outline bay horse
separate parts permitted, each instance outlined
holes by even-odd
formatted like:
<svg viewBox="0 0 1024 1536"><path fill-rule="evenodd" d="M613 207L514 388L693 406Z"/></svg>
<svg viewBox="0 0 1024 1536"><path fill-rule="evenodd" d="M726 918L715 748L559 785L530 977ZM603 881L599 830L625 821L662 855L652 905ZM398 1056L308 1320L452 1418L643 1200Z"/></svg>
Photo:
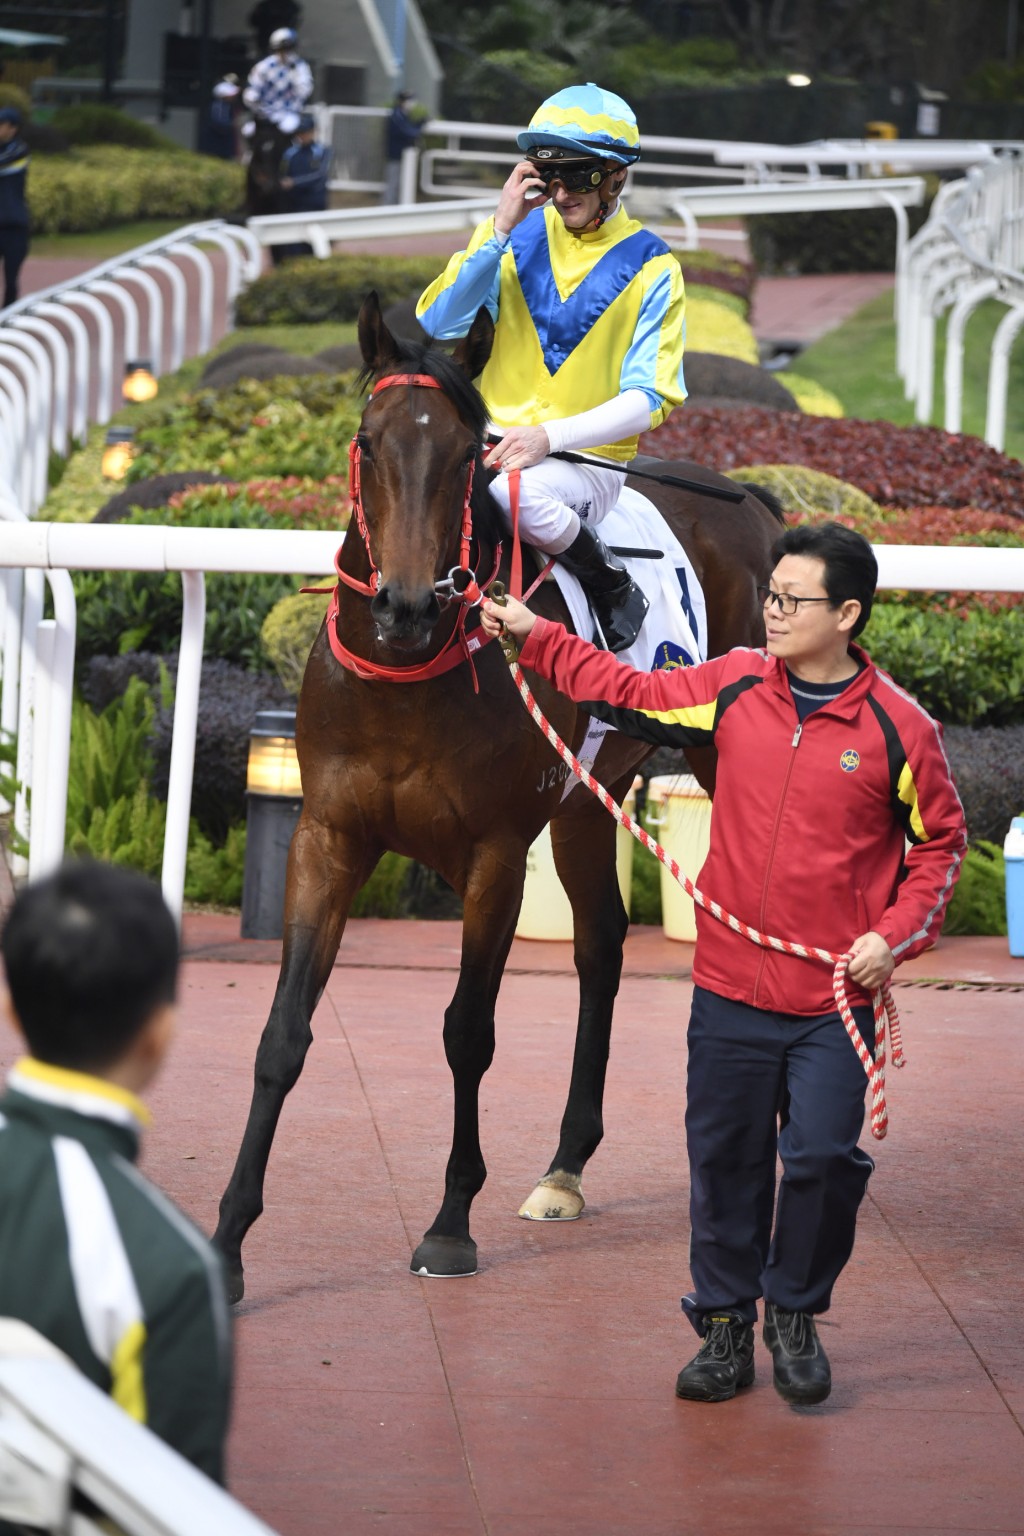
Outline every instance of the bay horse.
<svg viewBox="0 0 1024 1536"><path fill-rule="evenodd" d="M283 191L280 184L282 158L292 142L291 136L285 133L269 118L256 114L253 119L253 133L248 140L250 156L246 170L245 197L244 210L246 217L274 214L284 211Z"/></svg>
<svg viewBox="0 0 1024 1536"><path fill-rule="evenodd" d="M550 819L555 866L573 909L580 1004L570 1084L556 1154L521 1214L570 1220L582 1210L582 1170L602 1139L602 1098L627 917L618 889L615 858L616 822L581 784L563 800L567 770L520 703L499 644L469 650L481 638L476 611L450 598L473 577L468 552L481 587L496 575L509 584L508 545L481 461L487 410L472 383L489 357L494 325L484 308L453 355L390 334L374 293L363 303L358 328L367 381L376 381L353 444L353 520L338 557L338 586L305 668L295 735L305 797L287 868L282 966L273 1005L258 1048L252 1102L238 1158L222 1200L215 1240L228 1264L232 1300L244 1294L241 1241L261 1212L265 1170L283 1101L298 1079L312 1038L310 1022L334 963L352 900L386 850L396 850L436 870L462 898L464 910L460 977L444 1019L444 1046L454 1085L454 1131L440 1210L411 1258L414 1274L469 1275L478 1267L468 1216L487 1175L479 1138L478 1092L494 1051L494 1010L523 895L527 850ZM674 486L659 486L658 503L689 555L706 594L710 653L765 641L756 585L767 581L782 515L746 488L742 502L725 504ZM620 802L650 746L612 732L602 745L595 771ZM563 739L578 751L588 725L586 713L539 679L531 680L540 706ZM565 621L568 616L556 582L547 581L530 601L538 612ZM739 488L710 469L664 463L709 486ZM713 789L714 754L702 748L690 763L707 790Z"/></svg>

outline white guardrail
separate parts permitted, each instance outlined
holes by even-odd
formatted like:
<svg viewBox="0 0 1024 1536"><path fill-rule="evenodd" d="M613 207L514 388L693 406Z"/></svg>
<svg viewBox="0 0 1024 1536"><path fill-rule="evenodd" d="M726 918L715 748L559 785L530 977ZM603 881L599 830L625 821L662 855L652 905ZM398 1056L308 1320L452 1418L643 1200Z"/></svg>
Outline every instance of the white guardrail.
<svg viewBox="0 0 1024 1536"><path fill-rule="evenodd" d="M925 225L908 241L897 265L897 370L919 421L928 422L933 412L937 321L948 310L944 375L946 431L960 432L962 419L964 341L967 322L981 303L993 298L1008 308L993 337L989 364L985 440L998 449L1004 447L1010 350L1024 322L1024 158L1016 154L968 171L966 178L942 186Z"/></svg>
<svg viewBox="0 0 1024 1536"><path fill-rule="evenodd" d="M183 896L205 614L205 572L331 573L340 534L314 531L229 530L91 525L37 522L10 526L0 549L0 566L41 570L141 570L183 573L183 622L176 690L162 877L163 892L171 908L180 918ZM51 622L61 634L51 668L41 668L36 694L40 746L45 743L46 759L33 763L32 877L54 867L62 856L70 734L60 709L60 725L54 722L53 701L70 697L74 657L74 615L65 610ZM1024 549L875 545L881 588L1024 592Z"/></svg>
<svg viewBox="0 0 1024 1536"><path fill-rule="evenodd" d="M271 1529L146 1428L132 1420L43 1337L18 1320L0 1319L0 1519L36 1531L84 1536L108 1536L114 1529L126 1536L276 1536ZM86 1513L77 1494L89 1501L97 1513Z"/></svg>
<svg viewBox="0 0 1024 1536"><path fill-rule="evenodd" d="M23 298L0 314L0 539L7 536L2 524L34 516L47 495L49 454L65 455L84 438L89 422L108 422L121 398L114 360L146 359L154 376L179 368L186 357L209 351L214 328L215 276L211 247L223 261L221 317L230 329L237 292L261 272L263 257L259 241L246 228L215 219L190 225L99 265L69 281ZM44 573L10 571L0 583L0 669L4 683L0 708L0 740L17 736L16 778L21 785L14 803L14 829L24 837L28 826L27 786L31 781L34 729L33 690L37 667L62 674L62 662L52 651L64 643L65 625L41 626L44 603ZM73 614L74 598L66 571L46 573L56 612ZM60 735L70 723L70 694L54 700L53 725ZM15 873L25 873L24 860L14 857ZM42 644L45 654L36 658L36 643Z"/></svg>

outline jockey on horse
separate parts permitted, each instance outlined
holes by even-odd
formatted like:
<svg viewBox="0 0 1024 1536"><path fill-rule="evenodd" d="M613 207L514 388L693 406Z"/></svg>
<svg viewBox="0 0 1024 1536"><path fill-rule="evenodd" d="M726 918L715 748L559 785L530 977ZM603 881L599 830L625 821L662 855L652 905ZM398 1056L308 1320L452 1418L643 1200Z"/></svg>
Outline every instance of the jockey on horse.
<svg viewBox="0 0 1024 1536"><path fill-rule="evenodd" d="M490 490L510 518L509 472L521 470L519 513L522 537L559 561L582 582L610 650L619 651L634 643L648 607L647 598L594 529L617 501L624 474L596 463L573 463L550 455L583 448L622 465L635 457L639 433L659 425L685 397L682 368L684 288L680 267L666 244L629 217L619 198L628 170L641 156L636 116L621 97L590 83L560 91L542 104L516 142L524 154L504 185L496 209L420 299L416 312L427 334L442 339L464 336L479 308L485 305L496 323L493 351L479 381L498 439L483 462L499 471Z"/></svg>
<svg viewBox="0 0 1024 1536"><path fill-rule="evenodd" d="M297 35L291 28L283 27L274 31L270 38L271 53L254 65L249 74L242 100L253 114L254 123L243 133L250 138L252 150L247 179L246 206L249 214L278 212L280 163L298 127L303 108L314 90L311 66L296 53Z"/></svg>

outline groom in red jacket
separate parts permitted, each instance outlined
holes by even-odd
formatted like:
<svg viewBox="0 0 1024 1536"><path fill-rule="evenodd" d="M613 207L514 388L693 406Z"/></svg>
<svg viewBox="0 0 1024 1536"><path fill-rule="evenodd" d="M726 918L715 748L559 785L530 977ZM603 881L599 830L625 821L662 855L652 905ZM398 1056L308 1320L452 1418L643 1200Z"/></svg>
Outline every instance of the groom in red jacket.
<svg viewBox="0 0 1024 1536"><path fill-rule="evenodd" d="M853 642L868 621L877 582L877 563L868 541L839 523L788 529L774 547L775 568L763 596L766 650L737 649L696 667L642 674L510 599L507 608L484 603L484 628L494 635L503 624L522 645L521 662L620 731L660 746L716 745L719 759L709 853L699 876L700 889L749 926L811 947L849 953L849 995L860 1035L873 1052L874 1028L869 998L900 962L928 947L938 935L966 847L966 828L937 723ZM763 1338L773 1357L773 1383L784 1400L797 1406L822 1402L831 1391L831 1371L813 1319L829 1308L833 1286L853 1250L856 1217L874 1162L857 1144L864 1118L865 1072L835 1006L829 970L818 961L761 949L698 906L693 999L688 1035L687 1138L691 1185L691 1272L695 1290L683 1303L703 1342L677 1379L677 1396L709 1403L727 1400L754 1381L754 1324L763 1298ZM775 1199L776 1155L784 1173Z"/></svg>

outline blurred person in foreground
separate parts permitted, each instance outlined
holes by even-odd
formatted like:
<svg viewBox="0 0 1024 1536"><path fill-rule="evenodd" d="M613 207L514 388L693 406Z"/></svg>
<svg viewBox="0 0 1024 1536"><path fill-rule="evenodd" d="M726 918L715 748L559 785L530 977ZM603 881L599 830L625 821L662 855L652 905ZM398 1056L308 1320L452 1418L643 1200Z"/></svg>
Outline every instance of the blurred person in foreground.
<svg viewBox="0 0 1024 1536"><path fill-rule="evenodd" d="M21 1319L55 1345L133 1418L144 1424L207 1475L223 1483L232 1371L231 1323L220 1259L194 1225L136 1169L141 1131L150 1118L139 1096L157 1075L173 1036L179 953L176 927L158 888L140 875L101 863L71 862L19 891L0 936L7 990L5 1012L29 1049L10 1071L0 1105L0 1315Z"/></svg>
<svg viewBox="0 0 1024 1536"><path fill-rule="evenodd" d="M504 625L521 645L521 663L626 735L673 748L714 744L719 757L708 854L696 881L701 892L752 928L809 947L849 954L848 996L864 1046L875 1054L871 997L898 965L936 940L966 850L966 829L937 723L853 642L868 621L877 582L876 556L863 536L836 523L789 528L776 542L771 580L762 592L766 649L738 648L701 665L643 674L509 599L507 608L485 601L482 624L492 636ZM863 1126L866 1072L834 1002L831 969L817 960L759 947L698 905L688 1052L686 1129L690 1176L690 1268L695 1289L682 1302L703 1343L677 1377L676 1396L707 1403L725 1401L754 1382L754 1327L763 1298L763 1339L773 1358L773 1384L785 1402L797 1406L821 1403L831 1391L831 1368L815 1326L853 1249L857 1212L875 1164L857 1144ZM776 1201L776 1155L784 1169Z"/></svg>
<svg viewBox="0 0 1024 1536"><path fill-rule="evenodd" d="M28 252L30 235L30 225L26 186L30 156L27 146L21 137L22 115L15 107L0 107L0 257L4 270L3 308L13 305L19 297L19 274Z"/></svg>

